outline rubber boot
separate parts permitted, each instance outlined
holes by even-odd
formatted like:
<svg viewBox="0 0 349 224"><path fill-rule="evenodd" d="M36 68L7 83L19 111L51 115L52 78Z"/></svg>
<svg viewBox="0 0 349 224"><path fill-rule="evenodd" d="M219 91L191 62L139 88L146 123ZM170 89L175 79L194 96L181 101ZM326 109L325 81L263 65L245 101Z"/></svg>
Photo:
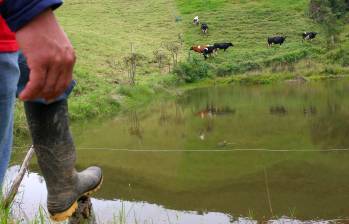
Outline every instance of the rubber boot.
<svg viewBox="0 0 349 224"><path fill-rule="evenodd" d="M88 195L98 190L102 182L102 170L98 167L91 167L81 172L77 172L75 169L76 153L72 137L70 133L68 121L68 110L67 101L63 100L52 104L47 105L38 103L26 102L25 107L26 114L39 166L45 179L48 192L47 201L47 207L53 221L62 221L68 218L74 213L78 206L77 201L80 197Z"/></svg>

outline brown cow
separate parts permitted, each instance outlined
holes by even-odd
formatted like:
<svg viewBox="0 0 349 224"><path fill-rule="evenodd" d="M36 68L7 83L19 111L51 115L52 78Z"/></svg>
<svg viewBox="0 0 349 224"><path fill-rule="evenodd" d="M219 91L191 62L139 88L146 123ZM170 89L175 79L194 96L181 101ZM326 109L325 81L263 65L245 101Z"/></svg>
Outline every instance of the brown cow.
<svg viewBox="0 0 349 224"><path fill-rule="evenodd" d="M209 47L209 45L195 45L191 47L190 50L192 50L198 53L203 53L205 49Z"/></svg>

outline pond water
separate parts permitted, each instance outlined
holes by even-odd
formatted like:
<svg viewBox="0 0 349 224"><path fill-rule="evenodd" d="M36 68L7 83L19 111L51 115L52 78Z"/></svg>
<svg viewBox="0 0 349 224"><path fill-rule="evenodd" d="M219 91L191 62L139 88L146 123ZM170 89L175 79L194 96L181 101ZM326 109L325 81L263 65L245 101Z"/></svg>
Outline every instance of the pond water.
<svg viewBox="0 0 349 224"><path fill-rule="evenodd" d="M95 212L100 224L111 222L121 215L127 219L127 223L213 224L264 222L277 223L300 223L319 222L326 223L335 220L349 218L349 120L349 81L344 80L306 84L285 83L271 86L220 86L191 90L176 98L158 101L148 106L104 122L91 122L73 128L78 154L77 168L81 169L90 165L98 165L103 168L105 179L103 187L93 200ZM40 205L45 206L46 193L43 178L37 174L38 168L33 160L32 172L25 178L21 193L16 200L22 201L16 211L23 216L23 210L30 219L36 214ZM10 180L18 167L14 166L9 169L8 175Z"/></svg>

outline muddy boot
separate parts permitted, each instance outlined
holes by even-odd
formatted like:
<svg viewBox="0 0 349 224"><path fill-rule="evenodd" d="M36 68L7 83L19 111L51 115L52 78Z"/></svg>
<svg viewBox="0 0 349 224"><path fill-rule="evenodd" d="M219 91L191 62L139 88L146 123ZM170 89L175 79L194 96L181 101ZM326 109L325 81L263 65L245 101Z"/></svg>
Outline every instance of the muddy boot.
<svg viewBox="0 0 349 224"><path fill-rule="evenodd" d="M102 170L98 167L91 167L81 172L75 171L75 165L76 155L72 137L69 130L67 101L63 100L49 105L29 102L25 102L25 109L28 122L39 165L45 180L48 192L47 203L47 207L53 221L62 221L70 217L74 212L78 206L77 201L80 197L87 195L98 190L102 182Z"/></svg>

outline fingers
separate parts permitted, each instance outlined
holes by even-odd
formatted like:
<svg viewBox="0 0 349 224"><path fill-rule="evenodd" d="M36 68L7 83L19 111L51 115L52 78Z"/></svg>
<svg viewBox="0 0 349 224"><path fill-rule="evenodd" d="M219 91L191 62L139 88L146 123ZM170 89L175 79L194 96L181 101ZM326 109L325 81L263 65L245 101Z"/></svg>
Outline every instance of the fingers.
<svg viewBox="0 0 349 224"><path fill-rule="evenodd" d="M30 78L28 83L25 88L20 95L20 99L25 101L39 99L44 99L49 102L55 99L61 95L68 87L72 80L73 69L75 62L75 57L74 53L68 52L70 53L60 54L64 57L51 57L47 62L42 65L37 67L43 67L46 69L35 69L35 62L34 65L34 69L31 69Z"/></svg>
<svg viewBox="0 0 349 224"><path fill-rule="evenodd" d="M60 96L69 86L72 80L73 72L73 66L71 66L65 70L62 74L62 77L65 77L65 79L61 79L57 81L55 88L55 92L59 94L54 97L56 97Z"/></svg>
<svg viewBox="0 0 349 224"><path fill-rule="evenodd" d="M75 63L76 60L75 55L74 53L68 53L65 59L64 66L62 66L63 70L59 78L56 83L54 90L54 92L58 95L54 96L57 97L59 96L67 89L70 84L72 80L73 74L73 70Z"/></svg>
<svg viewBox="0 0 349 224"><path fill-rule="evenodd" d="M19 98L24 101L32 100L38 98L41 94L41 92L44 86L45 86L46 78L46 71L42 69L31 68L30 77L29 81L20 95Z"/></svg>
<svg viewBox="0 0 349 224"><path fill-rule="evenodd" d="M63 72L61 68L60 70L60 66L54 65L52 65L49 69L46 76L46 81L42 90L40 94L42 96L40 97L46 100L46 101L50 101L60 95L60 92L57 92L55 89L56 84L57 86L57 81L59 81L60 76Z"/></svg>

